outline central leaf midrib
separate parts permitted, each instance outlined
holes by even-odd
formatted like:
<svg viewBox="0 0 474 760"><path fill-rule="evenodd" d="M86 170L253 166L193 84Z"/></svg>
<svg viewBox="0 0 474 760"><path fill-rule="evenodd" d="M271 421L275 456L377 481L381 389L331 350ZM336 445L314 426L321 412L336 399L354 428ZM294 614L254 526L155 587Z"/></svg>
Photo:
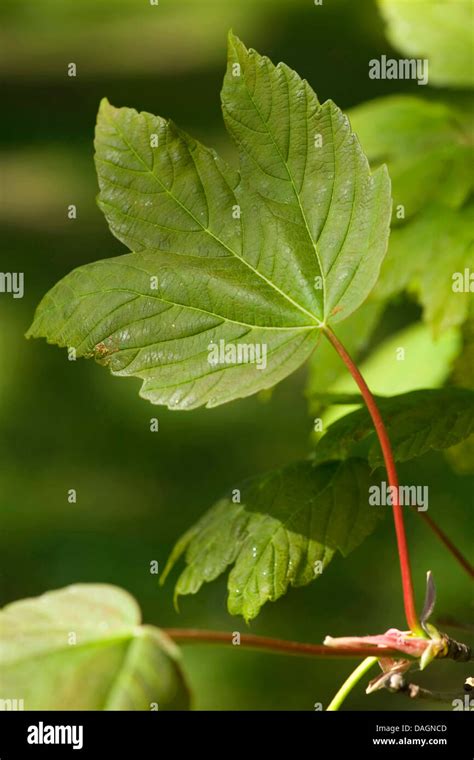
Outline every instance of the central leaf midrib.
<svg viewBox="0 0 474 760"><path fill-rule="evenodd" d="M154 299L172 306L188 309L214 317L228 323L240 325L244 327L248 327L252 329L276 331L305 331L317 329L319 325L273 326L251 324L226 317L220 314L208 311L199 307L180 303L168 300L160 296L149 293L145 294L134 290L129 287L125 288L108 288L81 294L75 296L76 299L80 299L115 292L121 292L133 294L140 297ZM57 306L53 305L50 309L45 310L44 312L57 310ZM143 272L137 267L131 267Z"/></svg>
<svg viewBox="0 0 474 760"><path fill-rule="evenodd" d="M68 652L82 650L95 647L106 647L133 639L135 627L130 628L124 627L110 633L103 637L97 638L92 638L86 641L76 644L72 647L68 644L64 646L55 646L50 649L42 649L31 653L26 656L21 656L5 664L12 667L20 666L31 661L34 661L40 658L54 657Z"/></svg>
<svg viewBox="0 0 474 760"><path fill-rule="evenodd" d="M104 115L109 124L117 131L121 138L145 169L154 179L159 185L193 220L202 230L208 234L219 244L233 256L239 260L255 274L267 283L271 287L296 308L308 316L315 322L315 326L320 326L321 322L316 316L307 310L283 291L273 282L267 278L247 261L232 249L221 239L212 232L209 228L204 226L200 220L166 187L152 169L150 169L144 160L126 138L124 134L115 121Z"/></svg>
<svg viewBox="0 0 474 760"><path fill-rule="evenodd" d="M317 247L316 242L313 238L310 230L307 218L300 199L292 173L268 124L265 120L252 95L248 87L244 76L244 84L250 100L256 111L261 121L272 141L283 165L286 171L298 205L304 224L305 229L310 242L314 250L317 260L322 280L323 320L325 313L325 287L324 272L321 259ZM285 81L287 85L288 95L289 100L289 84L285 75ZM289 125L289 132L291 136L291 128Z"/></svg>

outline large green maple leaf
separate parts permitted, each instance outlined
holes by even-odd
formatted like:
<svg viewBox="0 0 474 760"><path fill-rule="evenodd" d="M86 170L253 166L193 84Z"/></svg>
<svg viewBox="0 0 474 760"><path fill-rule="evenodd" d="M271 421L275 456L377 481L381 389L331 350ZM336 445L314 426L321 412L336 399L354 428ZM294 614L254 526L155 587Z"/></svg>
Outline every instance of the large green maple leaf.
<svg viewBox="0 0 474 760"><path fill-rule="evenodd" d="M99 203L114 234L133 252L80 267L60 281L42 300L28 335L75 349L77 356L94 356L115 374L142 377L141 395L152 402L178 409L217 405L274 385L301 365L313 350L323 325L347 318L364 300L376 281L387 244L390 214L390 185L385 166L372 173L347 119L331 100L321 104L309 85L283 63L276 66L231 35L222 102L225 123L240 152L240 171L230 168L218 156L163 118L101 102L96 133L96 160L100 189Z"/></svg>

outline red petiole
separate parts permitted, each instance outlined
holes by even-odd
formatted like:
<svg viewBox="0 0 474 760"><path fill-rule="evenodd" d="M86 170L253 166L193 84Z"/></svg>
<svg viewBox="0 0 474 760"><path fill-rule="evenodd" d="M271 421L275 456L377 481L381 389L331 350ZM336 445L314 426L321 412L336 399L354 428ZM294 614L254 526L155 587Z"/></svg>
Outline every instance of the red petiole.
<svg viewBox="0 0 474 760"><path fill-rule="evenodd" d="M402 509L398 500L398 477L390 441L381 415L374 398L362 375L342 344L330 328L326 326L322 330L345 364L358 386L360 390L374 425L375 431L379 440L386 468L389 484L392 488L393 513L401 573L405 614L408 626L412 632L418 636L425 636L417 615L414 594L409 554Z"/></svg>

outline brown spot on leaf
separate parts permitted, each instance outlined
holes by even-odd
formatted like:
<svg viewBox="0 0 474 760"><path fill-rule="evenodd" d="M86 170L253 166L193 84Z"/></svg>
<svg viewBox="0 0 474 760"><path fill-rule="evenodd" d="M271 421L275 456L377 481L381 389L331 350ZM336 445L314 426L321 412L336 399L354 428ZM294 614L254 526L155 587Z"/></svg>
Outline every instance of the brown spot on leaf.
<svg viewBox="0 0 474 760"><path fill-rule="evenodd" d="M104 342L99 342L94 348L94 353L96 358L104 358L109 353L109 349L107 347Z"/></svg>

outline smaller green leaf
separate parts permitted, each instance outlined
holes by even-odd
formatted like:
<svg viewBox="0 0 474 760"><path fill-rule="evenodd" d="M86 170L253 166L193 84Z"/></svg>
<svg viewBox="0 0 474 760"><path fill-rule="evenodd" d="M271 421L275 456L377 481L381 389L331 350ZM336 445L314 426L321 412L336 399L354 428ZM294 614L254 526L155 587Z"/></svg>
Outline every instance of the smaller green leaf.
<svg viewBox="0 0 474 760"><path fill-rule="evenodd" d="M464 323L462 331L463 343L462 350L455 363L450 381L456 386L468 388L474 392L474 374L472 369L474 366L474 305L471 301L471 317ZM455 472L459 474L474 474L474 433L467 438L448 450L446 453L446 457Z"/></svg>
<svg viewBox="0 0 474 760"><path fill-rule="evenodd" d="M458 475L465 475L474 474L474 434L471 434L469 437L447 450L446 457L452 468Z"/></svg>
<svg viewBox="0 0 474 760"><path fill-rule="evenodd" d="M365 360L360 361L358 365L364 378L373 394L383 396L393 396L422 388L437 387L444 385L450 373L452 364L460 349L460 335L457 327L446 331L435 340L431 330L424 324L416 323L389 336L373 349ZM351 375L347 371L327 387L327 392L338 394L349 394L358 393L359 389ZM341 404L326 409L321 416L324 430L338 419L354 410L354 406ZM318 393L318 386L314 384L315 374L310 376L312 383L307 392L310 397Z"/></svg>
<svg viewBox="0 0 474 760"><path fill-rule="evenodd" d="M296 587L308 584L323 571L338 549L343 556L354 550L374 529L382 514L368 504L368 492L371 482L369 469L364 461L355 459L340 463L332 463L316 467L306 460L248 481L240 489L240 504L229 498L222 498L178 541L161 579L162 583L177 560L184 554L187 565L176 583L175 596L196 593L204 583L212 581L233 564L228 580L228 609L231 614L242 614L247 621L256 617L265 602L274 601L284 595L290 586Z"/></svg>
<svg viewBox="0 0 474 760"><path fill-rule="evenodd" d="M424 389L388 398L379 398L377 402L389 434L391 440L394 456L397 461L406 461L422 455L431 449L438 450L446 449L459 443L474 431L474 391L451 387L439 389ZM356 444L366 440L370 448L368 457L371 467L375 468L383 464L383 458L368 410L363 408L349 414L333 424L319 442L314 453L314 462L320 463L350 456Z"/></svg>
<svg viewBox="0 0 474 760"><path fill-rule="evenodd" d="M453 368L452 378L451 379L455 386L468 388L474 391L474 374L472 370L474 366L474 302L471 301L471 311L470 316L463 325L462 332L462 350L457 358Z"/></svg>
<svg viewBox="0 0 474 760"><path fill-rule="evenodd" d="M457 289L454 279L463 275L473 259L472 234L474 205L469 200L473 190L473 132L469 109L409 96L397 96L380 99L360 106L351 112L351 121L373 167L383 162L387 163L392 180L394 203L393 225L388 253L383 263L379 279L370 298L385 301L404 290L413 293L423 308L423 317L436 334L462 323L467 317L469 291Z"/></svg>
<svg viewBox="0 0 474 760"><path fill-rule="evenodd" d="M161 709L186 709L189 705L189 695L179 665L179 651L171 640L160 630L151 626L140 625L140 611L134 599L120 588L100 584L80 584L9 604L0 611L0 700L22 699L25 710L151 710L153 702Z"/></svg>
<svg viewBox="0 0 474 760"><path fill-rule="evenodd" d="M434 201L455 209L465 202L473 188L473 174L471 170L473 157L472 120L463 110L450 104L429 101L419 97L396 95L377 99L361 105L351 110L350 115L352 127L357 134L372 166L387 163L391 176L394 205L392 224L396 226L403 224ZM403 218L397 217L397 210L401 204L404 210Z"/></svg>
<svg viewBox="0 0 474 760"><path fill-rule="evenodd" d="M472 236L474 221L474 203L469 203L457 210L434 204L404 226L395 228L392 232L389 250L374 294L376 298L386 299L405 289L414 294L423 308L424 321L438 334L451 327L461 325L467 318L472 294L470 290L470 268L474 259L474 247Z"/></svg>
<svg viewBox="0 0 474 760"><path fill-rule="evenodd" d="M471 0L404 0L378 0L381 11L387 22L387 36L391 43L406 54L418 58L429 58L429 83L441 86L470 87L474 84L474 76L472 42L473 8Z"/></svg>

